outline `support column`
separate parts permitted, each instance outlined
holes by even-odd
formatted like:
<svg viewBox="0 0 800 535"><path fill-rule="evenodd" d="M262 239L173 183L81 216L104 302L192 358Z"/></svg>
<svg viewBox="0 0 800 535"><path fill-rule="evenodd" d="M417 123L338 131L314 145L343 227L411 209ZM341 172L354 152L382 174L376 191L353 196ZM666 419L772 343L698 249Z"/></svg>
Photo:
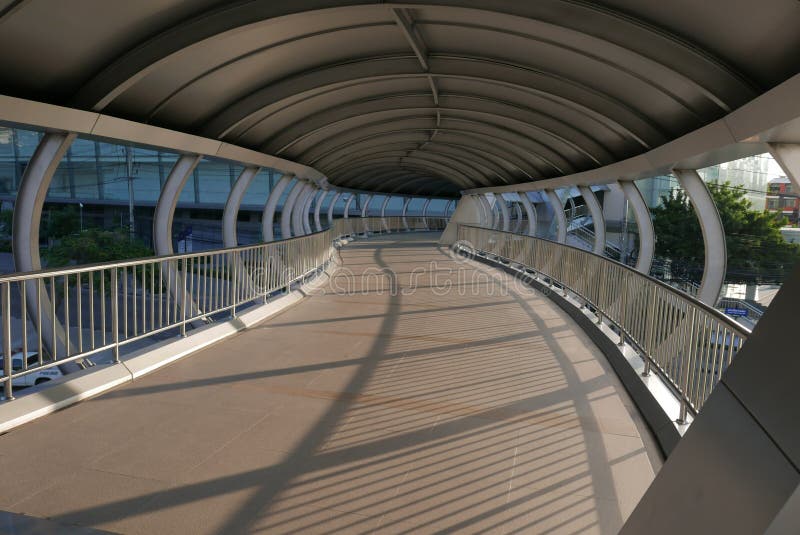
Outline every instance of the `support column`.
<svg viewBox="0 0 800 535"><path fill-rule="evenodd" d="M526 213L528 220L528 224L527 235L533 237L536 235L537 225L537 213L535 207L528 197L526 192L520 192L518 194Z"/></svg>
<svg viewBox="0 0 800 535"><path fill-rule="evenodd" d="M596 196L589 186L579 186L579 190L591 214L595 234L594 237L593 252L599 255L603 255L605 249L606 237L606 227L602 208Z"/></svg>
<svg viewBox="0 0 800 535"><path fill-rule="evenodd" d="M334 212L335 206L342 194L341 192L336 192L333 197L328 208L327 216L328 218L328 223L329 227L333 225Z"/></svg>
<svg viewBox="0 0 800 535"><path fill-rule="evenodd" d="M322 191L322 194L318 198L315 206L314 213L314 220L316 231L319 232L323 230L320 218L320 214L321 208L325 200L331 192L329 191Z"/></svg>
<svg viewBox="0 0 800 535"><path fill-rule="evenodd" d="M273 188L263 210L262 219L262 238L264 242L269 242L274 241L274 215L279 201L283 193L291 182L294 176L290 175L284 175Z"/></svg>
<svg viewBox="0 0 800 535"><path fill-rule="evenodd" d="M369 205L373 199L374 195L373 194L369 194L366 199L362 208L361 216L362 218L367 217L368 217L368 209Z"/></svg>
<svg viewBox="0 0 800 535"><path fill-rule="evenodd" d="M174 252L172 242L172 229L174 215L177 203L186 182L202 159L202 155L183 155L174 164L161 190L155 209L153 219L153 242L156 256L172 255ZM161 263L160 276L163 284L167 285L169 291L180 309L185 302L187 306L186 316L193 316L201 312L191 296L186 297L184 284L176 266L173 262L166 261ZM203 322L198 320L191 323L196 326L200 326Z"/></svg>
<svg viewBox="0 0 800 535"><path fill-rule="evenodd" d="M153 222L153 237L155 253L157 256L173 254L172 237L172 225L177 202L187 180L192 174L202 158L200 155L184 155L177 160L164 183L155 208Z"/></svg>
<svg viewBox="0 0 800 535"><path fill-rule="evenodd" d="M494 216L492 208L485 194L478 194L477 197L483 208L485 218L486 222L485 224L486 228L494 229Z"/></svg>
<svg viewBox="0 0 800 535"><path fill-rule="evenodd" d="M261 169L257 167L247 167L242 172L237 179L232 187L226 202L223 214L222 229L224 247L234 247L238 245L237 228L237 222L238 214L243 197L253 179Z"/></svg>
<svg viewBox="0 0 800 535"><path fill-rule="evenodd" d="M794 143L768 143L768 148L770 153L791 181L795 193L800 194L800 144Z"/></svg>
<svg viewBox="0 0 800 535"><path fill-rule="evenodd" d="M639 233L639 253L635 269L640 272L646 275L649 273L653 258L655 241L654 230L650 212L639 189L633 181L620 181L619 184L623 191L633 211Z"/></svg>
<svg viewBox="0 0 800 535"><path fill-rule="evenodd" d="M384 200L381 206L380 213L380 217L383 218L385 217L385 212L389 202L391 198L391 195L387 195Z"/></svg>
<svg viewBox="0 0 800 535"><path fill-rule="evenodd" d="M290 191L282 208L281 215L281 239L287 239L292 237L291 228L293 209L299 195L304 189L306 184L301 180L297 180Z"/></svg>
<svg viewBox="0 0 800 535"><path fill-rule="evenodd" d="M391 230L385 220L385 212L392 195L388 195L387 194L381 206L380 213L381 221L383 229L386 233L390 233Z"/></svg>
<svg viewBox="0 0 800 535"><path fill-rule="evenodd" d="M410 230L409 227L407 220L407 213L408 207L412 199L412 198L409 197L405 199L403 206L401 215L402 219L402 222L405 230L408 231Z"/></svg>
<svg viewBox="0 0 800 535"><path fill-rule="evenodd" d="M510 231L510 213L507 205L502 195L495 194L495 202L499 208L502 220L502 226L500 225L500 221L498 221L498 225L503 231L508 232Z"/></svg>
<svg viewBox="0 0 800 535"><path fill-rule="evenodd" d="M306 204L306 208L303 214L303 223L306 234L311 234L313 231L311 222L311 218L313 214L312 209L313 203L317 198L321 190L315 185L309 198Z"/></svg>
<svg viewBox="0 0 800 535"><path fill-rule="evenodd" d="M562 202L555 191L551 189L546 189L545 193L553 211L557 226L556 241L559 243L565 243L567 232L567 222Z"/></svg>
<svg viewBox="0 0 800 535"><path fill-rule="evenodd" d="M472 196L478 208L479 220L480 218L479 225L483 228L489 228L489 220L487 215L485 203L482 194L474 194Z"/></svg>
<svg viewBox="0 0 800 535"><path fill-rule="evenodd" d="M522 225L522 213L519 202L513 202L514 210L516 217L516 222L512 231L513 233L518 234L520 233Z"/></svg>
<svg viewBox="0 0 800 535"><path fill-rule="evenodd" d="M427 214L429 206L431 202L430 198L424 201L422 209L422 218L423 224L426 230L428 229Z"/></svg>
<svg viewBox="0 0 800 535"><path fill-rule="evenodd" d="M41 213L52 178L61 160L77 136L76 134L60 134L48 133L43 136L28 164L20 182L13 212L12 243L13 258L16 271L21 272L37 271L42 269L39 248ZM27 313L36 326L41 313L40 332L43 344L52 357L65 358L68 354L65 342L66 338L63 325L50 314L52 304L45 290L41 292L41 299L37 299L36 283L25 283Z"/></svg>
<svg viewBox="0 0 800 535"><path fill-rule="evenodd" d="M355 198L356 194L351 193L345 204L344 211L344 218L349 218L349 210L352 203Z"/></svg>
<svg viewBox="0 0 800 535"><path fill-rule="evenodd" d="M297 197L293 205L291 215L291 226L293 238L305 235L305 231L302 220L303 212L306 206L308 198L313 193L313 185L306 182Z"/></svg>
<svg viewBox="0 0 800 535"><path fill-rule="evenodd" d="M304 235L311 234L311 222L308 220L311 215L311 204L319 191L320 190L316 186L312 184L306 195L305 201L298 215L300 219L300 228Z"/></svg>
<svg viewBox="0 0 800 535"><path fill-rule="evenodd" d="M696 298L713 308L719 297L727 267L727 252L725 234L719 213L710 192L700 176L695 170L682 170L674 169L674 173L687 194L693 206L699 222L705 246L704 259L704 270L701 284Z"/></svg>

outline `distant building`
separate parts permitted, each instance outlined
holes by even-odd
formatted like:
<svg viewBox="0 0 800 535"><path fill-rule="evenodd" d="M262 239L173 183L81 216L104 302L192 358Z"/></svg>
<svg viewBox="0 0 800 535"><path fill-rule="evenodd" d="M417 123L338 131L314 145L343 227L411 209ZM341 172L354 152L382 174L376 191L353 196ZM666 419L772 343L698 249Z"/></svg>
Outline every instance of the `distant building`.
<svg viewBox="0 0 800 535"><path fill-rule="evenodd" d="M742 186L746 191L746 197L751 203L754 210L763 211L766 207L766 193L769 176L769 163L772 158L769 154L763 154L743 158L702 169L698 171L706 183L715 182L722 184L727 182L734 186Z"/></svg>
<svg viewBox="0 0 800 535"><path fill-rule="evenodd" d="M800 197L797 192L793 191L791 181L786 177L779 177L769 181L766 202L766 211L773 213L779 213L788 218L791 225L797 225L798 221L798 214L800 211Z"/></svg>

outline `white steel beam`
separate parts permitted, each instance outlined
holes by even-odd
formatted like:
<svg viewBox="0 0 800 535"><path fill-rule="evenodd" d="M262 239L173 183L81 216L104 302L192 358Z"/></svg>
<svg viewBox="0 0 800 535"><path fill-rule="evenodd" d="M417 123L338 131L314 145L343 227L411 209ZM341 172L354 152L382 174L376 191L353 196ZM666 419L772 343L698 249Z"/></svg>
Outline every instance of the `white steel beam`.
<svg viewBox="0 0 800 535"><path fill-rule="evenodd" d="M292 208L291 221L292 235L296 237L305 235L305 228L303 224L303 214L306 213L307 202L310 196L313 192L313 185L309 183L305 183L301 191L296 199Z"/></svg>
<svg viewBox="0 0 800 535"><path fill-rule="evenodd" d="M301 180L297 180L289 192L282 208L280 224L281 232L281 239L292 238L292 215L294 207L298 197L305 187L306 183Z"/></svg>
<svg viewBox="0 0 800 535"><path fill-rule="evenodd" d="M795 193L800 194L800 144L796 143L769 143L768 146L770 153L791 181Z"/></svg>
<svg viewBox="0 0 800 535"><path fill-rule="evenodd" d="M362 208L361 217L363 218L368 216L368 208L370 204L374 197L373 193L368 195L367 195L366 199Z"/></svg>
<svg viewBox="0 0 800 535"><path fill-rule="evenodd" d="M274 215L279 201L283 193L291 182L294 177L291 175L283 175L271 192L263 211L262 218L262 238L264 242L270 242L274 240Z"/></svg>
<svg viewBox="0 0 800 535"><path fill-rule="evenodd" d="M655 235L651 216L649 210L639 189L633 181L619 181L618 183L622 189L634 214L639 234L639 249L637 261L635 269L645 275L649 274L654 254L655 242Z"/></svg>
<svg viewBox="0 0 800 535"><path fill-rule="evenodd" d="M526 213L528 221L528 227L527 232L528 236L535 236L537 229L537 213L535 207L528 197L526 192L520 192L518 194Z"/></svg>
<svg viewBox="0 0 800 535"><path fill-rule="evenodd" d="M42 137L24 172L18 189L13 213L12 234L12 254L16 272L36 271L42 269L39 247L41 213L52 178L62 159L78 135L71 133L48 133ZM25 287L27 311L34 324L39 326L42 343L53 358L65 358L68 353L64 328L60 321L51 314L51 302L47 291L42 291L37 298L37 289L35 284L26 283Z"/></svg>
<svg viewBox="0 0 800 535"><path fill-rule="evenodd" d="M310 218L312 214L311 209L313 203L319 192L319 188L315 185L312 184L303 209L301 213L303 232L307 235L312 233Z"/></svg>
<svg viewBox="0 0 800 535"><path fill-rule="evenodd" d="M674 169L674 173L687 194L693 206L700 225L705 247L704 258L704 269L702 281L696 298L710 306L715 306L720 294L727 268L727 251L725 233L719 213L709 190L697 171Z"/></svg>
<svg viewBox="0 0 800 535"><path fill-rule="evenodd" d="M222 224L223 242L223 247L234 247L238 245L237 226L237 219L242 200L251 182L261 169L257 167L246 167L239 176L231 189L224 208Z"/></svg>
<svg viewBox="0 0 800 535"><path fill-rule="evenodd" d="M430 197L424 201L422 209L422 214L423 224L427 230L428 227L427 216L428 209L431 202L431 201Z"/></svg>
<svg viewBox="0 0 800 535"><path fill-rule="evenodd" d="M349 213L350 207L357 194L355 194L351 193L349 197L345 203L344 212L344 218L349 218Z"/></svg>
<svg viewBox="0 0 800 535"><path fill-rule="evenodd" d="M328 226L332 226L333 222L335 206L339 199L342 195L342 192L337 191L330 202L328 209L327 215L328 219Z"/></svg>
<svg viewBox="0 0 800 535"><path fill-rule="evenodd" d="M504 198L503 198L501 194L495 194L495 204L498 206L501 217L502 225L500 225L500 221L498 221L498 227L501 227L501 230L508 232L510 231L510 212Z"/></svg>
<svg viewBox="0 0 800 535"><path fill-rule="evenodd" d="M599 255L603 255L605 249L606 237L606 226L602 208L595 194L589 186L579 186L579 190L590 212L594 228L594 237L593 252Z"/></svg>
<svg viewBox="0 0 800 535"><path fill-rule="evenodd" d="M556 237L556 241L559 243L565 243L567 232L567 221L562 202L555 191L551 189L547 189L545 192L552 209L557 226Z"/></svg>
<svg viewBox="0 0 800 535"><path fill-rule="evenodd" d="M173 254L172 237L172 224L177 203L185 184L203 157L199 155L183 155L176 161L163 186L155 208L153 222L153 239L155 252L157 256Z"/></svg>
<svg viewBox="0 0 800 535"><path fill-rule="evenodd" d="M322 194L318 198L316 204L314 208L314 222L316 231L319 232L323 230L321 222L320 215L321 208L325 200L329 195L332 191L322 191Z"/></svg>

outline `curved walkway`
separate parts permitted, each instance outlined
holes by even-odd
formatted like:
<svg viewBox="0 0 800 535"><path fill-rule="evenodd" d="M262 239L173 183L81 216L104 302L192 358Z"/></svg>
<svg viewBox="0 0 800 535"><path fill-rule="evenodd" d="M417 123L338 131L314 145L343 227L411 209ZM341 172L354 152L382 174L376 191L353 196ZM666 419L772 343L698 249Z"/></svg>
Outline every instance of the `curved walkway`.
<svg viewBox="0 0 800 535"><path fill-rule="evenodd" d="M348 244L342 251L342 267L324 289L277 317L122 388L37 421L0 437L0 509L123 533L429 533L439 531L525 533L616 533L651 481L658 458L635 408L601 353L562 311L540 294L485 266L455 260L437 246L435 234L396 234Z"/></svg>

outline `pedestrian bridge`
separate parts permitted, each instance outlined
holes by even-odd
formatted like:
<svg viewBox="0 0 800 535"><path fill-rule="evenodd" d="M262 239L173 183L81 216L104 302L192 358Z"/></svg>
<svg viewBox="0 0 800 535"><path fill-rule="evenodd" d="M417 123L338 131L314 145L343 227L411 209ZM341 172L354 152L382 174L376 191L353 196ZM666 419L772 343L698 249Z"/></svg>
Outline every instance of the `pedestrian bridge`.
<svg viewBox="0 0 800 535"><path fill-rule="evenodd" d="M22 426L0 437L0 461L6 483L0 493L0 509L49 519L60 525L91 527L121 533L364 533L479 532L617 533L660 468L661 455L638 411L600 350L574 321L547 296L494 267L459 257L438 243L439 232L385 234L352 242L340 249L336 263L299 304L235 336L105 394Z"/></svg>

